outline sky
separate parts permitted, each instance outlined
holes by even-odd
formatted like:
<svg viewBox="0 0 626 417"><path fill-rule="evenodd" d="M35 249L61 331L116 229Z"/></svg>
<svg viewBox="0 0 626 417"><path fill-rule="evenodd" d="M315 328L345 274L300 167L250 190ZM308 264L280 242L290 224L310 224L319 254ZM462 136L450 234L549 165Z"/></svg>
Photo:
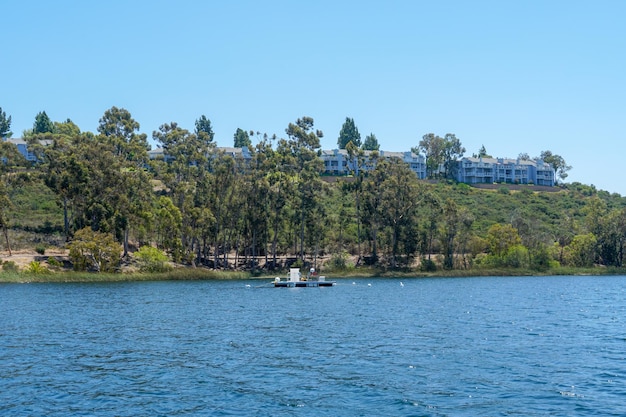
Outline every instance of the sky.
<svg viewBox="0 0 626 417"><path fill-rule="evenodd" d="M73 120L82 130L95 132L104 112L114 106L127 109L149 137L163 124L173 122L191 131L200 115L210 118L218 146L232 146L236 128L284 137L287 125L309 115L323 132L322 149L334 149L345 117L353 118L362 138L373 132L384 151L409 151L426 133L457 135L470 157L483 146L494 157L514 158L524 152L533 158L548 150L563 157L572 168L565 182L579 182L626 196L624 176L626 139L626 0L500 0L262 1L143 0L67 1L1 0L2 62L0 69L0 106L12 120L13 138L32 128L36 114L44 110L53 121Z"/></svg>

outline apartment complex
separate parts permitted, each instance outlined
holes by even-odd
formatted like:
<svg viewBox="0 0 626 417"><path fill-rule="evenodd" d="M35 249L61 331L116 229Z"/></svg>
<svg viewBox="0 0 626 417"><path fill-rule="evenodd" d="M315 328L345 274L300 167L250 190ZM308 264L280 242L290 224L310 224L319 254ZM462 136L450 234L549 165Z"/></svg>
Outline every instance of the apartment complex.
<svg viewBox="0 0 626 417"><path fill-rule="evenodd" d="M497 158L464 157L459 162L457 181L469 184L489 183L529 184L549 186L554 186L555 182L555 173L553 167L542 160L528 160Z"/></svg>
<svg viewBox="0 0 626 417"><path fill-rule="evenodd" d="M346 149L335 149L333 150L325 150L321 151L321 158L324 163L324 173L332 175L346 175L352 173L358 173L360 168L366 171L374 168L374 163L372 156L373 151L364 151L364 160L360 165L357 156L351 158ZM421 179L426 178L426 161L424 156L416 154L412 152L399 152L377 151L378 158L389 159L397 159L408 164L410 169Z"/></svg>
<svg viewBox="0 0 626 417"><path fill-rule="evenodd" d="M555 172L552 166L542 160L530 160L499 158L463 157L458 162L458 171L456 179L460 182L469 184L490 183L529 184L548 186L555 186ZM426 164L426 158L422 155L411 152L364 151L361 162L357 156L351 158L346 149L335 149L331 150L322 150L320 156L324 164L323 173L327 175L343 176L353 173L358 173L360 169L367 171L375 168L375 161L372 154L376 152L378 158L402 160L416 174L419 179L425 179L427 175ZM227 155L249 161L253 156L248 148L218 147L217 149ZM21 138L5 140L15 145L28 161L35 162L37 157L28 149L28 144ZM150 159L158 159L171 160L162 148L158 147L148 152Z"/></svg>

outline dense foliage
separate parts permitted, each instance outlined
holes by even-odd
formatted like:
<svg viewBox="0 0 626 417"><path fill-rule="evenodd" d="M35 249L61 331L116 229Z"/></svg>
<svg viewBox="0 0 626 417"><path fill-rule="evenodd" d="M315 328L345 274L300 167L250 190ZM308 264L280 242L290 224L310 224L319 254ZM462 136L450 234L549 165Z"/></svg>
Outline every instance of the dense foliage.
<svg viewBox="0 0 626 417"><path fill-rule="evenodd" d="M626 198L577 183L546 191L532 186L497 186L493 189L480 189L446 180L421 181L402 161L372 157L366 160L355 149L353 121L347 118L341 136L352 136L351 152L360 168L349 177L333 178L321 176L320 143L321 132L314 129L314 120L307 116L287 125L285 138L276 140L257 134L260 143L251 146L248 133L238 128L234 138L250 148L252 159L246 160L221 153L213 140L211 122L202 115L192 132L173 123L161 125L151 136L165 151L165 160L149 160L147 139L128 111L114 107L103 114L97 133L83 132L70 121L50 124L41 112L33 130L25 135L39 161L29 165L9 143L1 143L0 190L0 224L4 245L11 247L8 230L37 232L48 236L63 235L77 270L117 271L119 262L136 250L143 270L165 270L165 258L178 263L221 269L271 270L294 264L348 268L364 265L393 269L419 268L423 270L489 268L521 268L539 271L557 267L623 266L626 244ZM428 169L433 178L440 169L443 179L453 167L445 162L465 152L456 136L425 135L418 147L440 161ZM375 143L374 134L366 142ZM54 199L57 205L44 204ZM569 167L563 162L562 173Z"/></svg>

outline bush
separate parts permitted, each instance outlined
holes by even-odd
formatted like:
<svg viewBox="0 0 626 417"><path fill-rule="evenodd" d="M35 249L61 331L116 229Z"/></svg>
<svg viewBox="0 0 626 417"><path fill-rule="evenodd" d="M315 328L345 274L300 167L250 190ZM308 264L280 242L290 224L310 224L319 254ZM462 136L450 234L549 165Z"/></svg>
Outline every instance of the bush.
<svg viewBox="0 0 626 417"><path fill-rule="evenodd" d="M17 265L14 261L4 261L2 264L2 270L5 272L17 272L19 271L19 267Z"/></svg>
<svg viewBox="0 0 626 417"><path fill-rule="evenodd" d="M70 250L69 256L73 263L75 270L80 271L93 270L97 272L114 272L119 265L122 248L114 239L112 235L94 231L88 227L80 230L75 233L73 241L68 245Z"/></svg>
<svg viewBox="0 0 626 417"><path fill-rule="evenodd" d="M349 257L348 253L344 251L345 252L336 253L332 255L329 261L329 265L332 269L337 270L344 270L353 267L348 261Z"/></svg>
<svg viewBox="0 0 626 417"><path fill-rule="evenodd" d="M34 274L46 274L50 272L47 268L38 261L31 261L26 269L26 272Z"/></svg>
<svg viewBox="0 0 626 417"><path fill-rule="evenodd" d="M167 256L163 251L151 246L143 246L133 255L136 257L139 264L139 268L141 272L149 272L154 273L171 271L172 267L165 263L169 260Z"/></svg>
<svg viewBox="0 0 626 417"><path fill-rule="evenodd" d="M61 268L63 266L62 262L51 256L52 257L48 257L47 261L49 266L50 266L57 269Z"/></svg>
<svg viewBox="0 0 626 417"><path fill-rule="evenodd" d="M46 247L43 245L37 245L35 249L35 250L38 254L43 255L45 254Z"/></svg>
<svg viewBox="0 0 626 417"><path fill-rule="evenodd" d="M420 262L420 270L423 272L434 272L437 270L437 266L435 262L431 259L426 258L422 258Z"/></svg>

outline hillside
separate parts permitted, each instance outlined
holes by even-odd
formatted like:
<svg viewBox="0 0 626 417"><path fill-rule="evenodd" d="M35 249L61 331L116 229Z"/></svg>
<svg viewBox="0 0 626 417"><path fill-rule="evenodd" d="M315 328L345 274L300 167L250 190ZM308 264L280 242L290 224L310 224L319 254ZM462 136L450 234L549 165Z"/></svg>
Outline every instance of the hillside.
<svg viewBox="0 0 626 417"><path fill-rule="evenodd" d="M626 205L626 197L597 190L593 187L580 184L569 184L561 188L546 189L530 186L496 185L473 187L467 185L442 182L438 183L421 183L441 200L451 200L472 215L471 233L479 239L485 239L494 224L511 224L518 230L524 244L531 247L533 239L549 245L553 242L569 243L574 236L585 231L589 221L589 214L600 202L606 212L622 210ZM11 196L13 206L8 213L10 227L9 234L11 248L16 255L11 259L22 267L32 260L43 259L41 251L63 257L67 256L66 242L63 233L63 213L55 195L39 180L34 180L25 186L15 189ZM337 195L340 191L341 182L332 182L325 198L328 212L333 216L342 211L348 213L345 206L337 207ZM319 251L331 253L338 243L328 239L324 242L329 249ZM355 243L343 242L354 260ZM349 240L349 226L343 235L328 233L332 237ZM432 248L435 254L442 251L442 241L435 241ZM3 257L7 260L6 244L3 240L1 245Z"/></svg>

